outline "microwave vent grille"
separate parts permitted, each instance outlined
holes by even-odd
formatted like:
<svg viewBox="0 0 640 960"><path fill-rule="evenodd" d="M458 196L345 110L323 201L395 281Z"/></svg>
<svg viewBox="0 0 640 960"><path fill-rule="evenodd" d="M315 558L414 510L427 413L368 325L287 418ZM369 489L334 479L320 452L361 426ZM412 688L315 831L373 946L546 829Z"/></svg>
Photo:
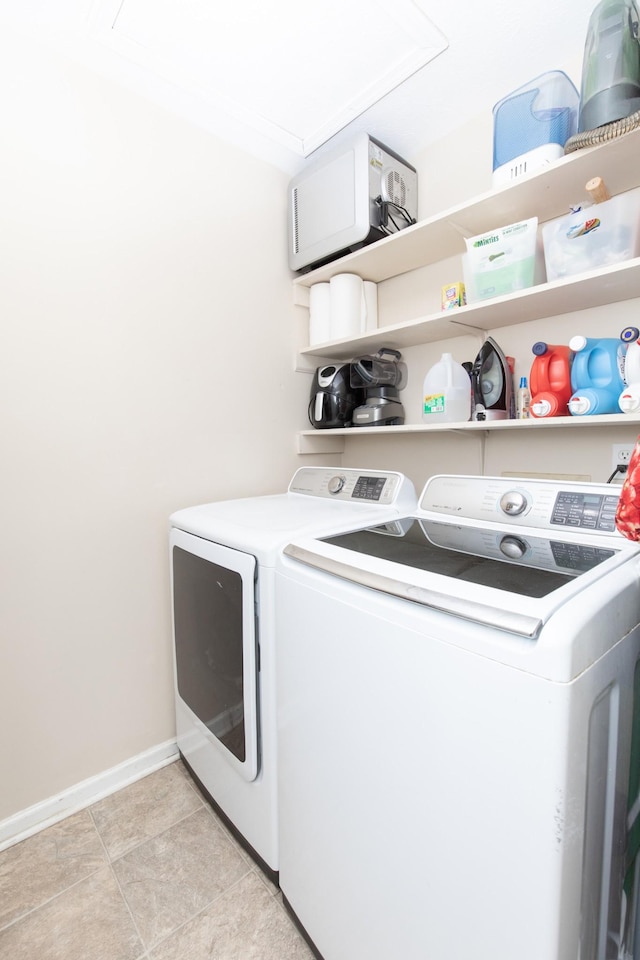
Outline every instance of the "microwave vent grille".
<svg viewBox="0 0 640 960"><path fill-rule="evenodd" d="M292 192L292 223L293 245L293 251L296 255L299 251L299 232L298 209L298 193L297 188L294 188Z"/></svg>
<svg viewBox="0 0 640 960"><path fill-rule="evenodd" d="M388 169L384 175L383 184L383 199L402 207L406 207L407 195L406 183L404 178L398 170L392 169Z"/></svg>

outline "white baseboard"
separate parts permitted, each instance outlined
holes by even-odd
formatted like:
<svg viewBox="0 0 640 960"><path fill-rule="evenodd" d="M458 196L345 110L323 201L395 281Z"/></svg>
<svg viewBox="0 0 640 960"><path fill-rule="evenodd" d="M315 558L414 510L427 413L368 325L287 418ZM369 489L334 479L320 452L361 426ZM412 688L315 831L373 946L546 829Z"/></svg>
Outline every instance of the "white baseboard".
<svg viewBox="0 0 640 960"><path fill-rule="evenodd" d="M0 822L0 851L24 839L140 779L174 761L178 754L176 740L171 740L156 746L116 766L77 784L57 795L25 809Z"/></svg>

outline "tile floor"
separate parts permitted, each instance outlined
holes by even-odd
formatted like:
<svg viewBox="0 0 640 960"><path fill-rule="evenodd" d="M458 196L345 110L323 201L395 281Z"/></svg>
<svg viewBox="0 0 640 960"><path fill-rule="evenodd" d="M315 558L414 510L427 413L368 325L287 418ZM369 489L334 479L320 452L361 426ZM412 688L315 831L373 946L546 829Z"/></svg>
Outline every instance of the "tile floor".
<svg viewBox="0 0 640 960"><path fill-rule="evenodd" d="M280 893L237 843L195 787L182 763L178 760L113 795L0 853L0 957L15 960L313 960L311 953L282 906Z"/></svg>

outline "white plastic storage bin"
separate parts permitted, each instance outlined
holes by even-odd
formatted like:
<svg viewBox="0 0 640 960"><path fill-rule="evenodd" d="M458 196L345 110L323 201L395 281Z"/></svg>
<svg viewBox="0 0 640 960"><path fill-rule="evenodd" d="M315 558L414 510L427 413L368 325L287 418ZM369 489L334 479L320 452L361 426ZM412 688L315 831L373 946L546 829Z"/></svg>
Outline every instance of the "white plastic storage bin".
<svg viewBox="0 0 640 960"><path fill-rule="evenodd" d="M547 276L549 281L585 272L632 258L640 255L640 187L602 202L585 207L576 213L550 221L542 227L544 253Z"/></svg>

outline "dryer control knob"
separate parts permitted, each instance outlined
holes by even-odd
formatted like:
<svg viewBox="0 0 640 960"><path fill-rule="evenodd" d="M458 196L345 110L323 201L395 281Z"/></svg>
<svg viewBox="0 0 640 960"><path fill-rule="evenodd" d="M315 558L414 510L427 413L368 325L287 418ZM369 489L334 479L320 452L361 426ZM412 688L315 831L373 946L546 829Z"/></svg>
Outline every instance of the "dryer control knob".
<svg viewBox="0 0 640 960"><path fill-rule="evenodd" d="M329 493L334 495L340 492L343 488L345 484L345 477L336 475L332 477L329 481L328 486Z"/></svg>
<svg viewBox="0 0 640 960"><path fill-rule="evenodd" d="M518 537L507 535L502 538L499 545L501 551L507 558L516 560L521 558L525 555L527 548L526 543Z"/></svg>
<svg viewBox="0 0 640 960"><path fill-rule="evenodd" d="M509 491L502 496L500 500L500 506L503 512L510 516L517 516L524 512L528 505L526 497L520 491Z"/></svg>

